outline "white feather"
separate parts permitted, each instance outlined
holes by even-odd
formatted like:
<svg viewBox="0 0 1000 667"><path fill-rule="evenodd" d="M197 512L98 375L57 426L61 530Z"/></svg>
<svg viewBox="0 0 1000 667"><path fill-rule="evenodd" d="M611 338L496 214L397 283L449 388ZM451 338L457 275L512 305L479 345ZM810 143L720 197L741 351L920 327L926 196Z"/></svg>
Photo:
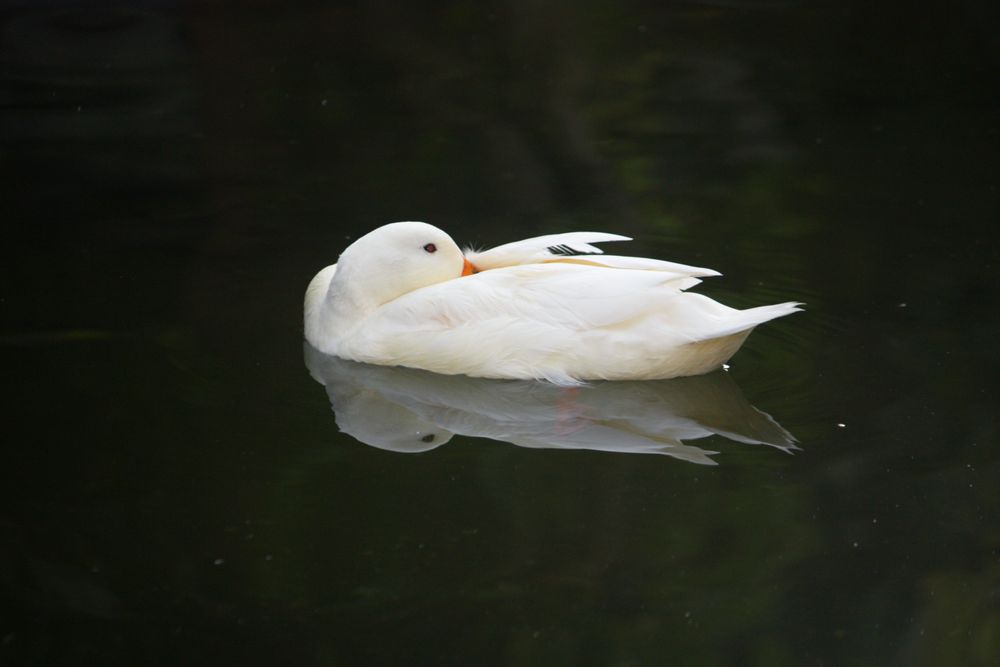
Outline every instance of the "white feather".
<svg viewBox="0 0 1000 667"><path fill-rule="evenodd" d="M628 236L599 232L572 232L535 237L498 246L482 252L466 251L465 256L481 270L486 270L509 266L532 263L559 256L550 249L564 247L578 254L602 254L603 251L591 243L632 240Z"/></svg>
<svg viewBox="0 0 1000 667"><path fill-rule="evenodd" d="M583 255L579 256L552 257L540 260L545 263L571 263L575 264L634 270L656 271L674 273L680 276L693 277L712 277L721 275L718 271L650 258L609 255Z"/></svg>

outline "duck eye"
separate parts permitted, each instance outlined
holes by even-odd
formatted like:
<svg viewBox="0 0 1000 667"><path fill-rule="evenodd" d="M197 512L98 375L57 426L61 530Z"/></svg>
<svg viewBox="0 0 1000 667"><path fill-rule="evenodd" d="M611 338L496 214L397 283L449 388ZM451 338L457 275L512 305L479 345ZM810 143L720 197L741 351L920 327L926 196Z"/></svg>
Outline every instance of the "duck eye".
<svg viewBox="0 0 1000 667"><path fill-rule="evenodd" d="M424 246L423 247L424 250L429 253L433 253L437 251L436 245L432 243L429 243Z"/></svg>

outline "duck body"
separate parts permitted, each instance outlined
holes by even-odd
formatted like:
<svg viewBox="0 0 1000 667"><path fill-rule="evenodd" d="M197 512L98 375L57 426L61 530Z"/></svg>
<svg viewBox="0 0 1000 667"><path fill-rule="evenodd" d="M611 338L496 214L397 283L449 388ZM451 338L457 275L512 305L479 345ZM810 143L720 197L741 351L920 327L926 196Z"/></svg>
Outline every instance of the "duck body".
<svg viewBox="0 0 1000 667"><path fill-rule="evenodd" d="M591 380L645 380L697 375L713 371L729 360L757 324L800 310L795 302L741 310L730 308L702 295L685 291L716 271L651 259L605 255L591 243L624 240L628 237L596 232L578 232L538 237L479 252L463 253L446 233L426 223L404 222L383 226L357 240L343 252L338 263L321 270L307 288L305 303L305 338L320 352L355 361L487 378L544 379L562 385Z"/></svg>

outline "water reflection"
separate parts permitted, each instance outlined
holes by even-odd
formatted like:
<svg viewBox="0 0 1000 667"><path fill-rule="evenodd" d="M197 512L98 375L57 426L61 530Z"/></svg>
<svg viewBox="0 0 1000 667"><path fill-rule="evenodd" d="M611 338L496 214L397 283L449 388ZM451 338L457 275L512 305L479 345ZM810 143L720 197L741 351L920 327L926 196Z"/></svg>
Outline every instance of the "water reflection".
<svg viewBox="0 0 1000 667"><path fill-rule="evenodd" d="M440 375L421 370L360 364L324 354L305 343L305 362L313 378L325 386L340 430L367 445L390 451L411 453L431 450L448 442L454 434L493 439L528 448L582 449L624 453L660 454L699 464L714 465L713 452L684 442L717 435L745 444L770 446L788 452L797 449L794 437L768 415L749 404L731 376L724 372L671 380L636 382L601 382L574 388L559 387L545 382L498 380Z"/></svg>

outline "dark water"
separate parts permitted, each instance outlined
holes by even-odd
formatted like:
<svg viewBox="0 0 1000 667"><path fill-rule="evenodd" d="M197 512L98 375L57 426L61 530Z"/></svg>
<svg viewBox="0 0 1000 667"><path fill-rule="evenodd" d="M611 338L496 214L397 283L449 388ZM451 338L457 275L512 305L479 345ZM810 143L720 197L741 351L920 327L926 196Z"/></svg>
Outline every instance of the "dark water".
<svg viewBox="0 0 1000 667"><path fill-rule="evenodd" d="M0 664L652 665L995 665L1000 663L1000 512L998 194L1000 128L995 4L969 1L929 10L857 2L459 3L421 11L407 4L143 3L101 11L80 3L11 4L0 13L4 243L0 343L6 390L0 518ZM435 384L436 379L303 363L301 299L305 284L354 237L399 218L428 220L460 241L485 246L542 233L594 228L636 236L627 251L720 269L700 290L736 307L801 299L808 312L760 327L723 375L645 387L585 388L574 398L543 386L505 393L504 383ZM610 450L615 429L640 438L655 420L672 420L667 456ZM588 403L610 421L582 424L590 449L579 449L578 407Z"/></svg>

